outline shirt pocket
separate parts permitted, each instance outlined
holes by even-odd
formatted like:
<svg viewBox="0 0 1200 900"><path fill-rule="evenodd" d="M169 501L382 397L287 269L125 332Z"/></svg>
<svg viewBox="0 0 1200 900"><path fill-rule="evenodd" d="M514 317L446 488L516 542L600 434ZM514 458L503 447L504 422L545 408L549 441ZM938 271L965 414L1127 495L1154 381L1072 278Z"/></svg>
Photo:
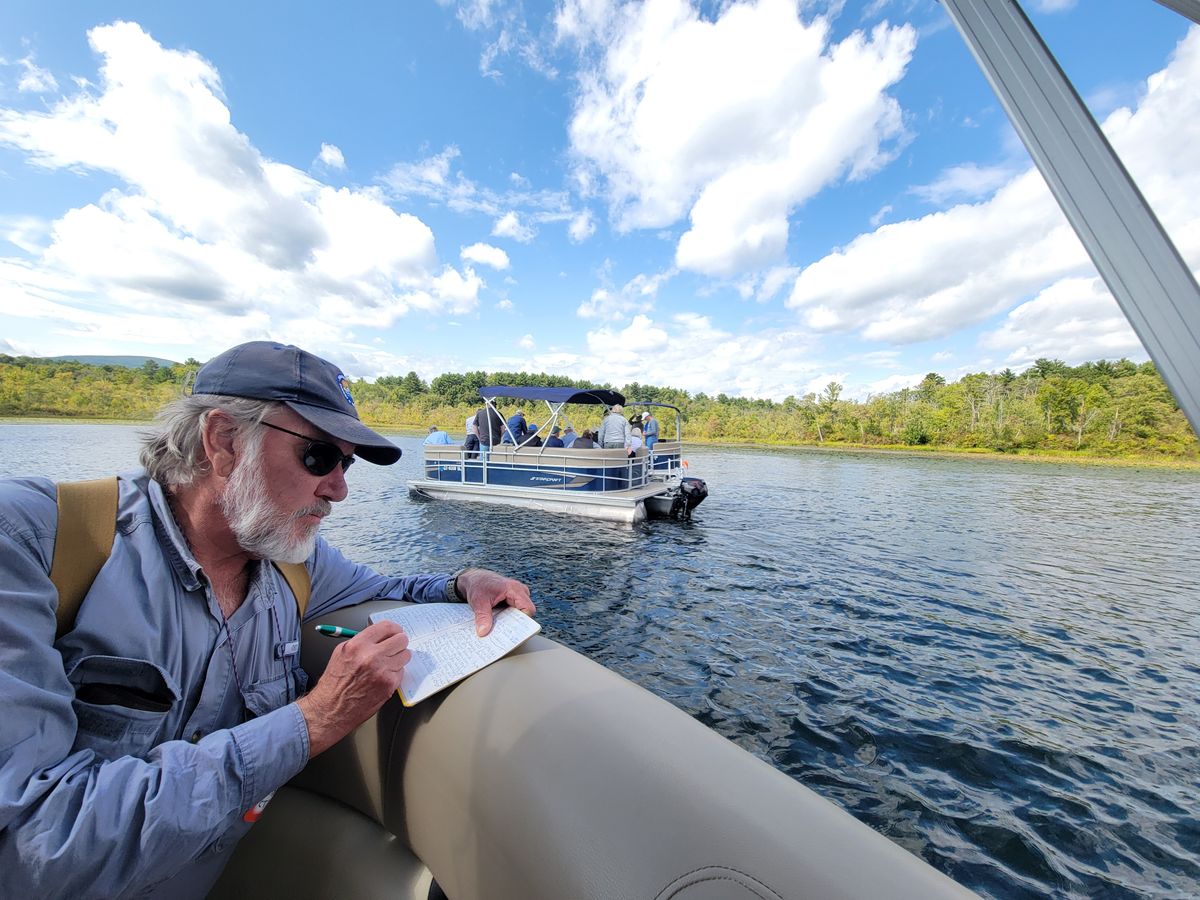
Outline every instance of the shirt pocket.
<svg viewBox="0 0 1200 900"><path fill-rule="evenodd" d="M304 690L307 684L307 673L297 665L288 668L281 674L259 680L243 688L242 694L246 709L255 717L263 715L294 701Z"/></svg>
<svg viewBox="0 0 1200 900"><path fill-rule="evenodd" d="M155 663L141 659L99 655L80 657L66 674L75 691L73 706L78 725L73 750L92 749L104 760L130 755L143 758L158 743L171 713L180 699L178 684L171 675Z"/></svg>

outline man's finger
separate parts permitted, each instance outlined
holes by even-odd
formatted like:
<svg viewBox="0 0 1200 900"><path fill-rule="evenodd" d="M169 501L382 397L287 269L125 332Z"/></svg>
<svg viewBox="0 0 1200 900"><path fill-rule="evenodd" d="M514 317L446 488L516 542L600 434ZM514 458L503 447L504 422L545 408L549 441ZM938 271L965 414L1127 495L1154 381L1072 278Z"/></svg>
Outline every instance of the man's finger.
<svg viewBox="0 0 1200 900"><path fill-rule="evenodd" d="M509 605L531 616L536 610L528 589L522 582L510 580L500 599Z"/></svg>
<svg viewBox="0 0 1200 900"><path fill-rule="evenodd" d="M403 652L407 649L409 641L407 634L401 631L391 636L379 644L380 650L387 656L394 656Z"/></svg>
<svg viewBox="0 0 1200 900"><path fill-rule="evenodd" d="M536 606L528 595L519 593L511 593L508 598L509 605L519 610L532 618L536 612Z"/></svg>
<svg viewBox="0 0 1200 900"><path fill-rule="evenodd" d="M481 637L486 636L492 630L493 620L493 612L491 607L481 605L474 607L474 612L477 636Z"/></svg>
<svg viewBox="0 0 1200 900"><path fill-rule="evenodd" d="M351 640L361 639L373 643L381 643L398 634L404 634L403 628L394 622L385 620L370 625L366 628L361 630L357 636Z"/></svg>

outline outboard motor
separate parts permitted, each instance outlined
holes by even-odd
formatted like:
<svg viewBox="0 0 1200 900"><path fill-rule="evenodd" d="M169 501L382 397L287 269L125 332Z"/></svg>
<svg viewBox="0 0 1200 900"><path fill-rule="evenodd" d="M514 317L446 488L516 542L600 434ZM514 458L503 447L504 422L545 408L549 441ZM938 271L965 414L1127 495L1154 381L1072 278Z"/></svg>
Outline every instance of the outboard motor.
<svg viewBox="0 0 1200 900"><path fill-rule="evenodd" d="M699 505L708 495L706 483L703 479L692 477L685 477L681 481L678 491L672 503L670 515L675 519L690 519L692 510Z"/></svg>

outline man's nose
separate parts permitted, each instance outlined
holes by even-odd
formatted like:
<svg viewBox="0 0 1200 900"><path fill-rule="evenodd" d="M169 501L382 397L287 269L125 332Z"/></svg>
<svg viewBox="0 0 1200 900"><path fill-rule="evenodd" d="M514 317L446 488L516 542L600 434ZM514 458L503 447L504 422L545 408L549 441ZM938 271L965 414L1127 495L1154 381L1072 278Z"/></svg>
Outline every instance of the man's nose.
<svg viewBox="0 0 1200 900"><path fill-rule="evenodd" d="M348 486L342 466L339 464L324 478L319 483L317 487L317 496L332 502L340 502L348 496Z"/></svg>

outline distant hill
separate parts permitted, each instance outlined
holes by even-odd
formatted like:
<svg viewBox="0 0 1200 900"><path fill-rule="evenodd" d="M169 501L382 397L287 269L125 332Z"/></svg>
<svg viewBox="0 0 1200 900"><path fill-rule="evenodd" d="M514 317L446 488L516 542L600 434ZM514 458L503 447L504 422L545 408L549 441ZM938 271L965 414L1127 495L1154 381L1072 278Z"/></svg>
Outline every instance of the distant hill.
<svg viewBox="0 0 1200 900"><path fill-rule="evenodd" d="M152 361L163 368L179 364L173 361L161 358L144 356L109 356L65 355L47 358L59 361L71 361L100 366L106 365L119 366L130 368L142 368L147 361Z"/></svg>

